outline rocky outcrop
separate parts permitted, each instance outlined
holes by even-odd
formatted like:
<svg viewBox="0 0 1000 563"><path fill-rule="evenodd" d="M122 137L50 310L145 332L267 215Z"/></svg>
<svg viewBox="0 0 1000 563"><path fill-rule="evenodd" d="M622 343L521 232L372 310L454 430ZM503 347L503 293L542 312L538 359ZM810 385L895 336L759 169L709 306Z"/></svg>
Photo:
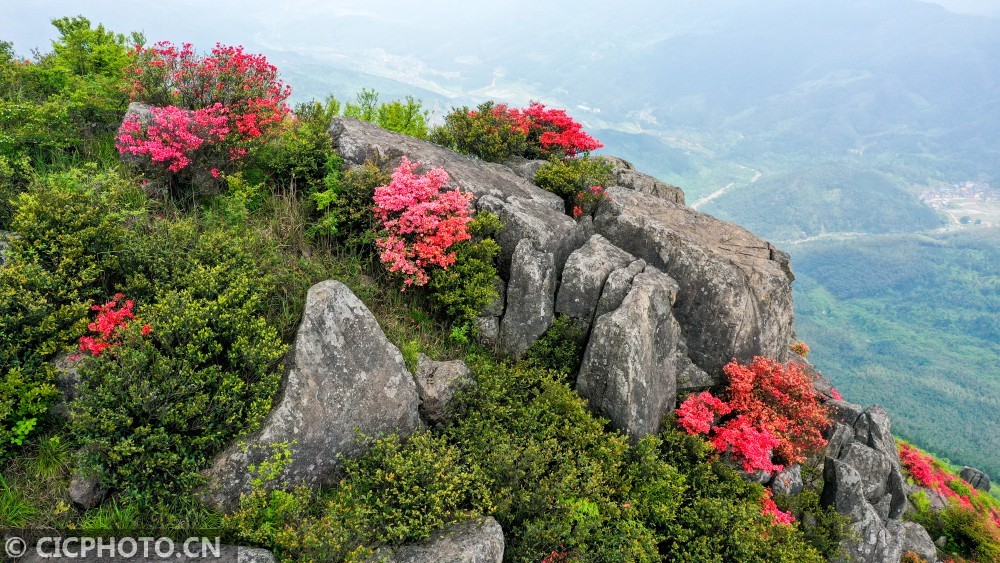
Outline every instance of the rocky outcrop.
<svg viewBox="0 0 1000 563"><path fill-rule="evenodd" d="M495 212L505 225L496 238L501 248L498 270L506 285L506 298L499 313L485 313L476 320L481 341L512 358L520 357L551 324L556 312L593 324L593 336L607 339L588 345L591 369L585 387L596 392L590 398L598 403L612 397L638 397L638 387L615 389L616 384L642 385L631 377L641 364L648 368L663 363L665 371L644 382L656 386L644 401L647 412L616 419L632 432L647 432L674 404L658 404L678 391L704 389L718 382L722 366L733 358L748 361L758 354L784 360L792 335L791 272L786 254L743 229L685 207L682 190L641 173L625 160L605 157L612 169L613 185L607 191L611 198L600 205L594 221L585 216L576 222L565 214L562 199L530 183L541 163L515 159L506 166L487 163L408 136L393 133L353 118L337 117L329 128L333 143L348 165L375 161L386 167L395 166L404 155L429 167L444 166L451 179L450 186L475 194L477 210ZM596 331L601 318L623 309L637 277L651 265L677 285L667 306L644 324L623 327L632 339L613 344L608 328ZM679 330L664 347L650 330L672 332ZM605 322L635 320L636 311L627 310ZM596 371L598 364L617 371L600 375Z"/></svg>
<svg viewBox="0 0 1000 563"><path fill-rule="evenodd" d="M459 390L473 384L470 372L463 361L459 360L441 362L432 360L422 353L418 358L418 362L414 377L420 399L420 413L427 422L436 423L445 419L452 411L452 399Z"/></svg>
<svg viewBox="0 0 1000 563"><path fill-rule="evenodd" d="M100 486L99 478L95 476L87 476L79 474L74 474L71 479L68 490L68 496L72 503L78 507L85 510L93 508L99 505L107 495L109 491L105 488Z"/></svg>
<svg viewBox="0 0 1000 563"><path fill-rule="evenodd" d="M422 542L403 545L391 548L383 548L378 551L372 561L399 563L500 563L503 558L505 543L502 529L497 521L491 516L466 523L451 525L432 534L430 538Z"/></svg>
<svg viewBox="0 0 1000 563"><path fill-rule="evenodd" d="M926 561L932 563L938 560L936 547L932 539L926 530L919 524L912 522L903 522L902 541L902 553L913 552Z"/></svg>
<svg viewBox="0 0 1000 563"><path fill-rule="evenodd" d="M663 416L673 410L676 400L676 375L689 364L679 325L673 315L673 304L677 296L677 283L662 272L647 266L645 271L635 276L629 291L618 308L597 318L588 343L577 380L576 389L597 413L610 419L612 426L636 439L659 431Z"/></svg>
<svg viewBox="0 0 1000 563"><path fill-rule="evenodd" d="M513 358L519 358L554 322L554 306L556 283L556 274L553 254L539 250L531 239L522 239L515 250L511 263L510 274L507 290L507 310L500 324L500 341L502 349Z"/></svg>
<svg viewBox="0 0 1000 563"><path fill-rule="evenodd" d="M0 230L0 267L4 266L6 262L8 253L8 249L10 248L10 241L14 235L7 231Z"/></svg>
<svg viewBox="0 0 1000 563"><path fill-rule="evenodd" d="M681 325L693 362L708 374L721 374L721 367L733 358L749 362L755 354L784 359L793 336L792 323L791 273L787 256L768 243L738 226L714 218L678 204L619 187L608 189L611 199L602 203L595 219L595 230L613 244L665 272L679 284L674 314Z"/></svg>
<svg viewBox="0 0 1000 563"><path fill-rule="evenodd" d="M418 411L419 399L415 383L406 368L399 350L388 341L371 312L344 284L327 280L314 286L308 292L303 317L294 345L287 358L287 369L278 403L264 421L262 428L216 457L209 475L211 481L207 499L212 506L225 511L234 508L241 492L247 493L251 476L248 468L268 458L276 445L288 444L292 460L278 479L282 485L302 484L316 486L332 484L341 457L360 454L365 445L358 440L357 430L368 436L392 433L406 435L420 426Z"/></svg>
<svg viewBox="0 0 1000 563"><path fill-rule="evenodd" d="M612 272L625 268L636 260L633 256L611 244L602 236L594 235L585 244L570 255L563 270L561 282L555 304L555 311L588 324L592 322L606 282ZM627 283L631 286L631 278Z"/></svg>
<svg viewBox="0 0 1000 563"><path fill-rule="evenodd" d="M851 561L875 562L898 561L905 550L907 535L916 537L916 530L907 530L901 520L906 504L905 480L902 475L896 444L891 434L889 417L885 410L878 405L863 409L857 405L841 401L828 401L833 423L827 434L828 443L824 471L823 503L850 517L858 540L848 542L843 546Z"/></svg>
<svg viewBox="0 0 1000 563"><path fill-rule="evenodd" d="M623 159L604 155L601 159L612 167L612 175L614 180L612 184L674 203L681 205L685 205L685 197L682 189L637 171L631 163Z"/></svg>
<svg viewBox="0 0 1000 563"><path fill-rule="evenodd" d="M801 466L797 465L793 465L776 474L773 479L770 486L774 493L792 496L799 494L804 490L804 484L801 472Z"/></svg>
<svg viewBox="0 0 1000 563"><path fill-rule="evenodd" d="M989 492L991 488L991 484L989 476L985 472L972 467L966 466L961 469L960 477L967 482L974 488L985 492Z"/></svg>

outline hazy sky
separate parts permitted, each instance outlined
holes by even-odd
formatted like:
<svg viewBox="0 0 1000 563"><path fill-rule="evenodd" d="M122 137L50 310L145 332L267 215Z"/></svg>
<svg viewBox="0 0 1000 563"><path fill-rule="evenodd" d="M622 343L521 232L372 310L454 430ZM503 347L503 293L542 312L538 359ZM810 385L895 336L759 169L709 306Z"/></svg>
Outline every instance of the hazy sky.
<svg viewBox="0 0 1000 563"><path fill-rule="evenodd" d="M304 31L313 39L318 50L324 46L323 35L331 37L345 32L344 26L357 19L382 20L399 24L411 19L430 27L437 21L445 28L459 23L491 21L513 26L519 19L546 9L564 14L568 23L580 12L608 12L609 23L626 10L642 13L652 2L625 0L617 2L612 12L605 2L554 2L540 3L536 0L510 0L500 3L484 4L451 0L433 0L421 3L414 9L414 3L395 0L286 0L278 3L273 0L219 0L212 2L196 0L162 0L156 3L115 0L81 2L77 0L0 0L0 39L13 41L19 53L38 47L47 50L49 42L56 35L49 20L62 16L82 14L117 31L142 30L152 39L167 38L177 41L189 39L265 45L277 41L296 42L297 31ZM921 0L941 5L955 12L1000 17L1000 3L996 0ZM717 3L722 10L734 0L671 0L682 16L688 6L699 5L702 12ZM420 29L414 27L409 36L429 42L447 40L437 35L422 35ZM398 36L384 37L385 42L400 40ZM367 40L377 42L380 38L367 36ZM661 0L652 0L655 4L662 5Z"/></svg>

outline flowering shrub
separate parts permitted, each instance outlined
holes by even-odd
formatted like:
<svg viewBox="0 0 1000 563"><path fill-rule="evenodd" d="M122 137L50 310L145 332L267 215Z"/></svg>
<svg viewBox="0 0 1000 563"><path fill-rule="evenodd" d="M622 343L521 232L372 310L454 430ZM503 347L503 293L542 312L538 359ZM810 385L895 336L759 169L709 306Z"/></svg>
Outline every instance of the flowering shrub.
<svg viewBox="0 0 1000 563"><path fill-rule="evenodd" d="M810 348L805 342L799 341L794 343L789 347L791 351L800 356L804 358L808 357L810 352Z"/></svg>
<svg viewBox="0 0 1000 563"><path fill-rule="evenodd" d="M742 365L734 360L723 368L729 379L728 400L723 400L705 392L688 397L676 410L679 427L690 433L708 435L716 451L730 453L748 471L780 471L785 464L802 462L807 454L822 449L826 444L821 432L829 423L827 414L802 367L792 362L781 364L768 358L757 357L748 365Z"/></svg>
<svg viewBox="0 0 1000 563"><path fill-rule="evenodd" d="M532 102L526 109L511 108L505 104L497 104L491 101L480 105L474 110L464 107L453 110L445 119L445 125L432 131L431 140L454 149L489 161L498 162L515 155L533 158L570 158L604 146L583 130L582 125L575 121L563 110L548 108L538 102Z"/></svg>
<svg viewBox="0 0 1000 563"><path fill-rule="evenodd" d="M450 250L453 244L471 239L467 226L472 220L469 207L472 195L456 190L442 190L449 180L447 172L442 168L433 169L424 174L415 172L421 163L411 161L404 156L399 166L394 170L390 184L376 188L374 212L386 233L375 241L381 250L380 258L390 272L402 274L405 286L426 284L429 280L428 268L435 267L446 269L455 262L455 252Z"/></svg>
<svg viewBox="0 0 1000 563"><path fill-rule="evenodd" d="M566 212L576 218L586 215L593 215L600 201L610 198L603 187L612 181L611 167L604 160L586 157L562 160L554 158L539 168L534 179L538 186L563 198Z"/></svg>
<svg viewBox="0 0 1000 563"><path fill-rule="evenodd" d="M88 325L88 329L97 336L82 336L79 340L80 351L88 352L97 357L108 348L121 344L124 331L128 328L128 321L135 319L133 310L134 300L126 300L119 307L119 303L125 298L123 294L117 293L112 300L102 305L93 305L92 310L98 312L96 319ZM143 336L147 335L153 330L149 324L143 324L140 331Z"/></svg>
<svg viewBox="0 0 1000 563"><path fill-rule="evenodd" d="M790 511L784 511L780 510L774 501L771 489L765 489L762 501L762 514L770 516L775 525L790 525L796 520Z"/></svg>
<svg viewBox="0 0 1000 563"><path fill-rule="evenodd" d="M943 468L929 455L925 454L906 442L899 442L898 446L901 463L911 478L920 486L931 490L965 508L977 507L988 513L991 520L996 526L1000 527L1000 506L987 506L987 501L980 492L970 487L959 477L954 475Z"/></svg>
<svg viewBox="0 0 1000 563"><path fill-rule="evenodd" d="M290 88L277 77L277 69L262 55L245 53L242 46L215 45L210 55L201 56L195 53L191 44L184 44L179 48L168 42L159 42L150 47L136 46L125 70L129 99L154 106L151 119L147 124L137 115L130 115L119 131L117 146L120 153L147 156L151 164L170 174L176 174L193 165L217 178L228 162L236 161L277 133L289 111L285 103L290 94Z"/></svg>

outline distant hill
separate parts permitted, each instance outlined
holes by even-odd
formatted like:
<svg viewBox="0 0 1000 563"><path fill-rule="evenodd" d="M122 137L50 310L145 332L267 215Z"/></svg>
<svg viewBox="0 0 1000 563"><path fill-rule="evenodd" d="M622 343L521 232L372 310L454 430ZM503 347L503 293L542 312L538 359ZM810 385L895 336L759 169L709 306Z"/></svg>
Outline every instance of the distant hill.
<svg viewBox="0 0 1000 563"><path fill-rule="evenodd" d="M814 347L810 359L848 396L884 405L893 416L893 431L959 463L977 466L1000 479L1000 234L997 229L938 236L896 235L866 237L849 241L819 241L790 246L795 274L796 329L799 337Z"/></svg>
<svg viewBox="0 0 1000 563"><path fill-rule="evenodd" d="M701 207L702 211L733 221L764 237L777 241L797 240L824 234L841 232L874 233L908 232L932 228L940 225L941 221L933 211L919 202L915 196L896 181L883 174L869 170L862 170L843 164L831 163L769 178L727 192Z"/></svg>

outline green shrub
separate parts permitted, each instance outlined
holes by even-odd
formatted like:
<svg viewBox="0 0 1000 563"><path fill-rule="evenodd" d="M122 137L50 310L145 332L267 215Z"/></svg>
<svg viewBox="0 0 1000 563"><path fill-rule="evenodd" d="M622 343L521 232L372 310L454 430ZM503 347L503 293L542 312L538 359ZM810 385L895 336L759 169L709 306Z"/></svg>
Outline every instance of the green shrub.
<svg viewBox="0 0 1000 563"><path fill-rule="evenodd" d="M244 498L238 511L225 520L239 539L273 547L280 558L299 561L326 561L351 559L371 553L371 546L425 539L435 530L452 522L463 521L477 514L475 507L489 508L489 493L482 483L477 467L465 465L458 449L441 438L422 431L402 442L395 435L376 440L364 455L345 464L345 476L337 487L321 498L304 489L265 492L259 489Z"/></svg>
<svg viewBox="0 0 1000 563"><path fill-rule="evenodd" d="M677 468L684 477L687 487L673 523L665 527L661 549L672 560L695 561L824 561L822 557L805 539L797 526L772 525L769 516L762 515L760 500L763 490L759 485L748 482L726 464L710 460L715 457L712 446L700 438L674 429L674 423L668 421L663 424L666 429L660 436L664 461Z"/></svg>
<svg viewBox="0 0 1000 563"><path fill-rule="evenodd" d="M474 326L473 322L483 309L498 297L494 283L497 277L495 261L500 249L494 238L503 226L498 217L490 212L479 212L468 226L472 239L457 243L450 248L456 253L456 262L446 269L437 268L432 270L428 286L432 302L444 312L459 327Z"/></svg>
<svg viewBox="0 0 1000 563"><path fill-rule="evenodd" d="M137 250L132 274L121 288L139 303L137 316L152 327L152 333L143 337L131 325L125 344L99 357L85 359L80 367L81 397L73 405L73 429L85 452L84 469L100 475L105 486L130 490L139 501L186 493L201 483L198 474L210 458L236 437L255 429L269 410L281 376L281 360L295 319L273 313L273 309L283 310L286 293L304 294L309 280L297 275L294 267L284 263L273 244L252 232L220 227L203 230L192 219L154 224L143 236L145 247Z"/></svg>
<svg viewBox="0 0 1000 563"><path fill-rule="evenodd" d="M406 96L405 101L378 102L379 96L378 92L373 89L363 89L356 96L354 102L345 104L344 116L353 117L374 123L388 130L409 135L417 138L424 139L428 137L427 112L422 109L422 103L411 96Z"/></svg>
<svg viewBox="0 0 1000 563"><path fill-rule="evenodd" d="M611 180L611 166L602 159L586 157L571 159L552 159L540 167L536 174L534 181L538 186L563 198L566 206L565 211L572 214L574 207L580 205L584 213L590 213L600 197L594 198L597 194L593 194L590 188L594 186L606 187Z"/></svg>
<svg viewBox="0 0 1000 563"><path fill-rule="evenodd" d="M34 171L31 167L30 160L24 155L17 157L6 157L0 154L0 230L7 230L10 226L14 211L14 199L19 193L24 192L34 179L35 175Z"/></svg>
<svg viewBox="0 0 1000 563"><path fill-rule="evenodd" d="M514 155L524 153L527 148L527 133L512 122L503 104L498 105L488 100L472 111L468 107L456 108L445 117L445 123L432 129L429 139L433 142L461 153L473 155L490 162L500 162Z"/></svg>
<svg viewBox="0 0 1000 563"><path fill-rule="evenodd" d="M21 445L30 434L44 428L46 412L59 396L54 386L55 369L46 363L60 351L70 347L85 330L90 306L112 294L111 288L123 279L130 265L131 236L126 224L144 211L144 200L133 185L118 174L87 168L47 176L16 198L11 228L17 235L10 243L8 261L0 271L0 327L0 372L4 376L0 386L0 458L9 453L11 445Z"/></svg>
<svg viewBox="0 0 1000 563"><path fill-rule="evenodd" d="M807 489L792 497L778 495L775 499L776 503L781 510L791 512L796 519L806 541L813 547L827 560L834 560L843 555L840 543L850 538L853 532L850 518L839 514L833 506L821 506L819 496L815 490Z"/></svg>
<svg viewBox="0 0 1000 563"><path fill-rule="evenodd" d="M310 233L315 236L324 235L333 237L345 245L367 252L373 252L377 223L372 211L375 187L389 184L391 178L376 163L368 162L361 166L352 168L344 173L338 182L330 184L322 191L315 192L311 197L315 201L319 217L310 229Z"/></svg>
<svg viewBox="0 0 1000 563"><path fill-rule="evenodd" d="M515 561L538 561L555 550L566 551L584 560L657 559L656 533L646 520L668 522L683 484L675 469L659 462L656 448L648 445L632 450L624 436L604 432L605 421L592 417L581 398L561 381L563 375L544 370L498 365L482 360L471 363L478 386L466 396L467 414L444 431L450 442L461 445L468 459L482 470L486 488L493 493L494 515L503 526L507 544L505 557Z"/></svg>
<svg viewBox="0 0 1000 563"><path fill-rule="evenodd" d="M529 348L524 357L524 361L533 366L540 368L554 370L563 374L567 382L573 383L578 372L581 364L586 344L587 326L566 316L560 315L555 320L552 326Z"/></svg>
<svg viewBox="0 0 1000 563"><path fill-rule="evenodd" d="M298 104L294 107L295 119L289 120L280 135L258 150L248 177L253 179L254 175L266 178L280 192L300 193L308 195L323 191L336 185L340 172L341 162L332 145L328 131L332 118L340 112L340 103L330 96L325 102L311 101Z"/></svg>

